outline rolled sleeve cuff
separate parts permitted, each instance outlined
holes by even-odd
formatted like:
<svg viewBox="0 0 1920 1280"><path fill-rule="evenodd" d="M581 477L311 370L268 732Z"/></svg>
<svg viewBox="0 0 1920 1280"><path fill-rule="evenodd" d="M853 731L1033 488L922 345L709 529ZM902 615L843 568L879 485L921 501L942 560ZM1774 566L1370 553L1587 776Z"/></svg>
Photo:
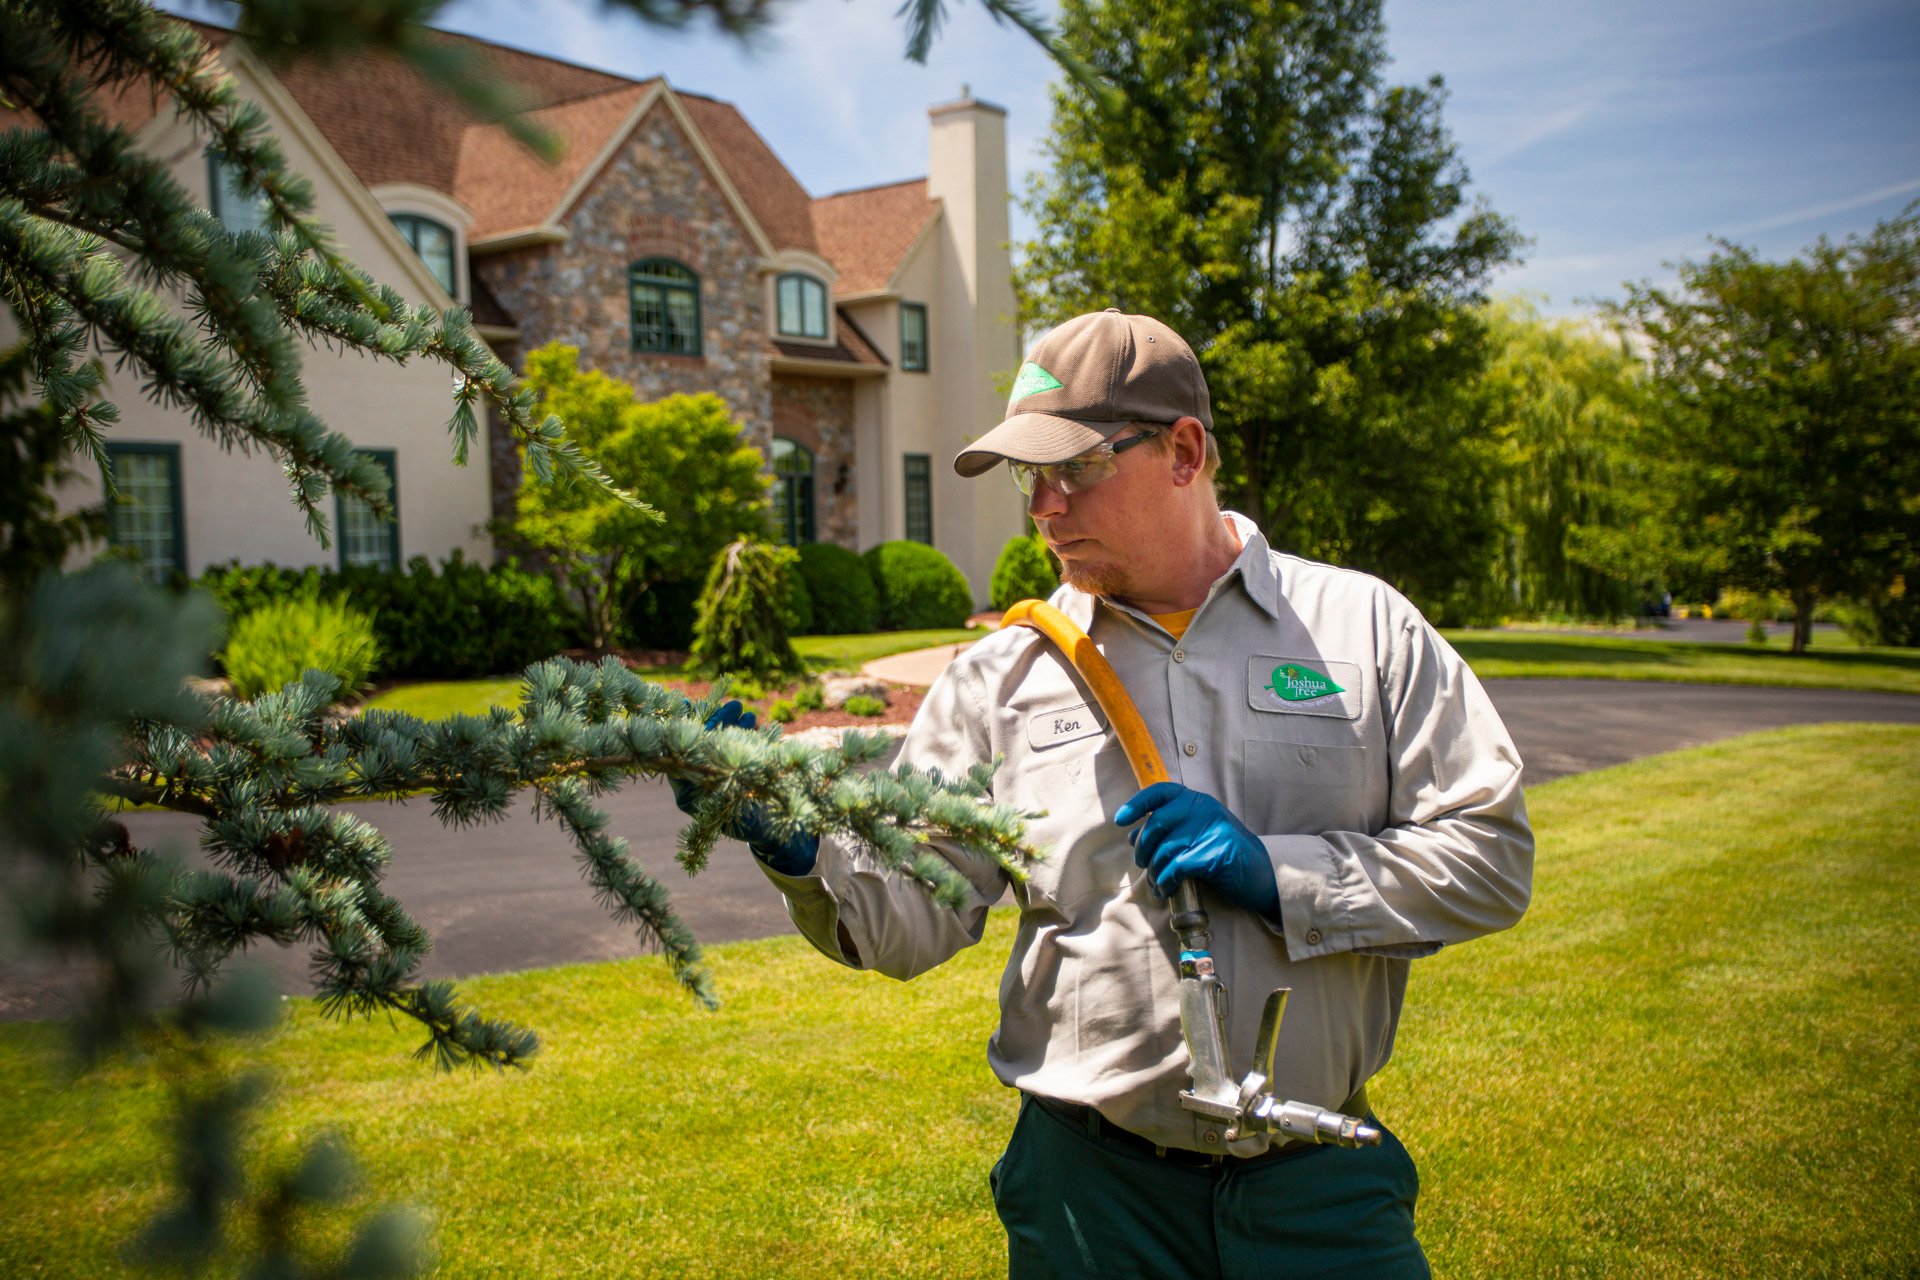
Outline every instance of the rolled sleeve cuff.
<svg viewBox="0 0 1920 1280"><path fill-rule="evenodd" d="M788 875L775 870L756 857L755 862L767 878L784 896L789 916L796 928L817 950L847 967L862 967L845 954L839 940L840 913L839 904L829 885L829 877L837 872L844 878L846 867L845 854L830 841L822 840L813 870L805 875Z"/></svg>

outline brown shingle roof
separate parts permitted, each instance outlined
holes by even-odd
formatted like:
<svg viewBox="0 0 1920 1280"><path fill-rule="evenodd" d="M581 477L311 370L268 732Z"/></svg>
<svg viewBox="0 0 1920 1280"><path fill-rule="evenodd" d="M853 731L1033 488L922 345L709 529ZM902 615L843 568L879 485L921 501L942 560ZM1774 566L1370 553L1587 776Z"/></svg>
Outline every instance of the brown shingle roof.
<svg viewBox="0 0 1920 1280"><path fill-rule="evenodd" d="M914 180L835 194L812 201L812 216L820 253L840 269L835 294L849 295L885 289L912 244L941 206L928 196L926 179Z"/></svg>
<svg viewBox="0 0 1920 1280"><path fill-rule="evenodd" d="M323 61L300 60L274 73L364 186L411 181L459 199L476 217L469 234L475 240L544 224L653 84L456 34L434 31L432 38L477 56L527 96L535 119L563 139L563 159L551 168L512 141L500 127L482 124L391 54L357 53ZM753 217L776 249L796 248L818 253L839 271L836 293L859 293L885 286L908 248L938 208L919 180L813 199L736 107L699 94L674 93ZM114 92L105 103L115 122L137 128L155 115L154 103L143 92ZM183 19L215 50L232 41L231 30Z"/></svg>
<svg viewBox="0 0 1920 1280"><path fill-rule="evenodd" d="M769 346L776 354L791 358L887 368L891 364L846 311L836 307L836 341L833 346L826 346L769 339Z"/></svg>

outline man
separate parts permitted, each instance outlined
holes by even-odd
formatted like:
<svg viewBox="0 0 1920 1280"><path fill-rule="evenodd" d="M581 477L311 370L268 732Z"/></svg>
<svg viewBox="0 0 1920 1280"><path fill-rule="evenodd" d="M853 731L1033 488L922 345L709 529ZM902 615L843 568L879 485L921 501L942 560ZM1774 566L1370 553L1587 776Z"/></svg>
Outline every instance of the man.
<svg viewBox="0 0 1920 1280"><path fill-rule="evenodd" d="M1249 1138L1225 1143L1220 1126L1180 1106L1187 1068L1167 896L1182 879L1199 881L1229 999L1228 1040L1234 1072L1250 1069L1262 1001L1276 987L1293 989L1274 1064L1277 1096L1365 1115L1364 1083L1388 1060L1411 959L1515 923L1528 903L1532 849L1514 746L1476 678L1403 597L1377 579L1270 551L1254 523L1216 506L1209 392L1191 348L1160 321L1112 310L1071 319L1038 343L1016 380L1006 420L955 459L959 474L976 477L1006 461L1065 577L1052 602L1091 634L1136 703L1175 781L1141 791L1082 680L1052 644L1027 628L1007 628L964 651L930 691L902 746L902 760L951 775L1001 754L994 799L1044 815L1029 833L1051 855L1015 893L1022 913L988 1056L1000 1080L1025 1093L1013 1136L991 1179L1015 1277L1426 1276L1412 1226L1417 1175L1397 1138L1358 1151ZM801 931L824 954L849 965L912 978L976 941L1007 880L992 864L943 849L976 891L954 910L886 872L869 852L809 838L756 849Z"/></svg>

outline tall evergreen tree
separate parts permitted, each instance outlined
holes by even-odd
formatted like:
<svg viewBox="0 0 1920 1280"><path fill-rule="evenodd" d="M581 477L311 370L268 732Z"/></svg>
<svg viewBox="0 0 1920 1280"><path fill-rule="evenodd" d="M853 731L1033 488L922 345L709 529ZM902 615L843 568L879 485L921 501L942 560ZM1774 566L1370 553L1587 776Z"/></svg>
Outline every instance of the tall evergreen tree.
<svg viewBox="0 0 1920 1280"><path fill-rule="evenodd" d="M1442 120L1443 85L1388 86L1381 0L1066 0L1061 34L1125 100L1117 112L1073 81L1055 90L1048 172L1026 194L1040 234L1025 246L1018 277L1026 320L1045 324L1106 305L1160 316L1195 343L1208 375L1225 466L1225 492L1281 546L1379 572L1437 611L1473 592L1498 543L1484 495L1496 452L1463 393L1488 356L1477 304L1490 271L1514 259L1520 240L1505 219L1466 199L1467 178Z"/></svg>

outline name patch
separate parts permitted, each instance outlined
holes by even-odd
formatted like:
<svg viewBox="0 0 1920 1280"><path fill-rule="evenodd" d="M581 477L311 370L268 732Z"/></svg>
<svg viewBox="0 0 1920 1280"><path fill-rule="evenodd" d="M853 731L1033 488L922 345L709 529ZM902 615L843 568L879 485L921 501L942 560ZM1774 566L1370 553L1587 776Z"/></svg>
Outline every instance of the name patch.
<svg viewBox="0 0 1920 1280"><path fill-rule="evenodd" d="M1096 711L1085 702L1064 708L1040 713L1029 719L1029 743L1031 748L1038 750L1103 734L1104 727Z"/></svg>

